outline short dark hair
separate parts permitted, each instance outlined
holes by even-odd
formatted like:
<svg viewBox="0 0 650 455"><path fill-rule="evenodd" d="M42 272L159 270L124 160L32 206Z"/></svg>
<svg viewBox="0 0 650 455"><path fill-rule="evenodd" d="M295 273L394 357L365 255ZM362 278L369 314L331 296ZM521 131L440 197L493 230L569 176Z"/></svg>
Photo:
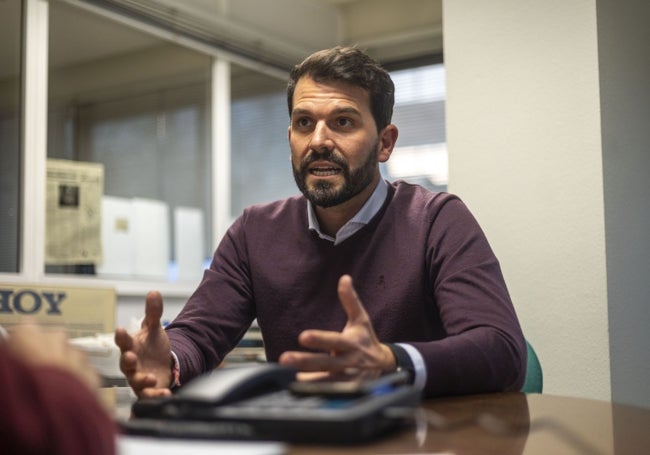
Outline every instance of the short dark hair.
<svg viewBox="0 0 650 455"><path fill-rule="evenodd" d="M309 56L302 62L294 67L290 73L287 89L287 99L290 117L292 110L294 90L299 79L306 75L318 82L342 82L363 88L369 92L370 107L378 132L391 123L394 101L394 84L387 71L377 62L356 47L348 47L338 46L333 48L319 51Z"/></svg>

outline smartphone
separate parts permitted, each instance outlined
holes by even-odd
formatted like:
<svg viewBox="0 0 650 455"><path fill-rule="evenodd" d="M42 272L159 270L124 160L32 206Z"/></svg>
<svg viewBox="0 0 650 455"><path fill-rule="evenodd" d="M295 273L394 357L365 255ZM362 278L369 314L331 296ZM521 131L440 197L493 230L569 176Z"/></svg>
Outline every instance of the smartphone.
<svg viewBox="0 0 650 455"><path fill-rule="evenodd" d="M407 383L409 375L406 371L397 371L373 379L347 380L338 381L334 380L313 381L307 382L295 381L289 384L289 389L293 394L300 395L315 395L329 397L355 397L367 395L379 395L394 390L395 387Z"/></svg>

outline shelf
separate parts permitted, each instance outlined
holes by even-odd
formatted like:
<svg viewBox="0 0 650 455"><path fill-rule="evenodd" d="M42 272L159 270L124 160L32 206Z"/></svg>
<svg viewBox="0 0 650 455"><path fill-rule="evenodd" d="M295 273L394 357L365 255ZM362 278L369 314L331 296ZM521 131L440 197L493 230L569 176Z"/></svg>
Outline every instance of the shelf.
<svg viewBox="0 0 650 455"><path fill-rule="evenodd" d="M56 275L52 274L43 276L36 279L26 277L22 275L6 274L0 274L0 283L4 282L17 284L26 283L37 283L41 285L80 287L114 288L118 296L127 296L142 297L148 292L152 290L158 290L164 297L179 298L187 298L193 293L199 282L193 283L187 282L181 283L162 281L149 280L145 279L139 280L122 280L102 278L94 276L68 275Z"/></svg>

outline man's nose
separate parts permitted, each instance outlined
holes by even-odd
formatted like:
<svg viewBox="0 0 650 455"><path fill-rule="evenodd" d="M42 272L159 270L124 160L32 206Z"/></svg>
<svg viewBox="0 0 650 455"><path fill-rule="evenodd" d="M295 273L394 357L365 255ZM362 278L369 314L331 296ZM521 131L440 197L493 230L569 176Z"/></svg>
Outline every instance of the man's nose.
<svg viewBox="0 0 650 455"><path fill-rule="evenodd" d="M315 127L313 131L310 143L310 147L315 150L331 150L334 144L332 138L331 131L327 126L326 122L318 122Z"/></svg>

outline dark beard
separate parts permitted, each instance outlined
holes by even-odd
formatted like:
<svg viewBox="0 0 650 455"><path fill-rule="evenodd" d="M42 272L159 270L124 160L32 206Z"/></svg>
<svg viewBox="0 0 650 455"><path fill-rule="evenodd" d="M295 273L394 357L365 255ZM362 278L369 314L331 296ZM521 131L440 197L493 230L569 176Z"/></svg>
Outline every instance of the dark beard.
<svg viewBox="0 0 650 455"><path fill-rule="evenodd" d="M298 188L309 201L314 205L326 208L342 204L363 191L373 180L377 166L378 146L378 140L374 145L366 161L357 169L350 171L348 163L343 156L332 151L322 152L312 151L302 160L298 169L292 165L293 175ZM344 180L343 186L338 190L328 182L317 182L312 189L307 187L306 180L308 173L308 164L319 160L329 161L341 167Z"/></svg>

